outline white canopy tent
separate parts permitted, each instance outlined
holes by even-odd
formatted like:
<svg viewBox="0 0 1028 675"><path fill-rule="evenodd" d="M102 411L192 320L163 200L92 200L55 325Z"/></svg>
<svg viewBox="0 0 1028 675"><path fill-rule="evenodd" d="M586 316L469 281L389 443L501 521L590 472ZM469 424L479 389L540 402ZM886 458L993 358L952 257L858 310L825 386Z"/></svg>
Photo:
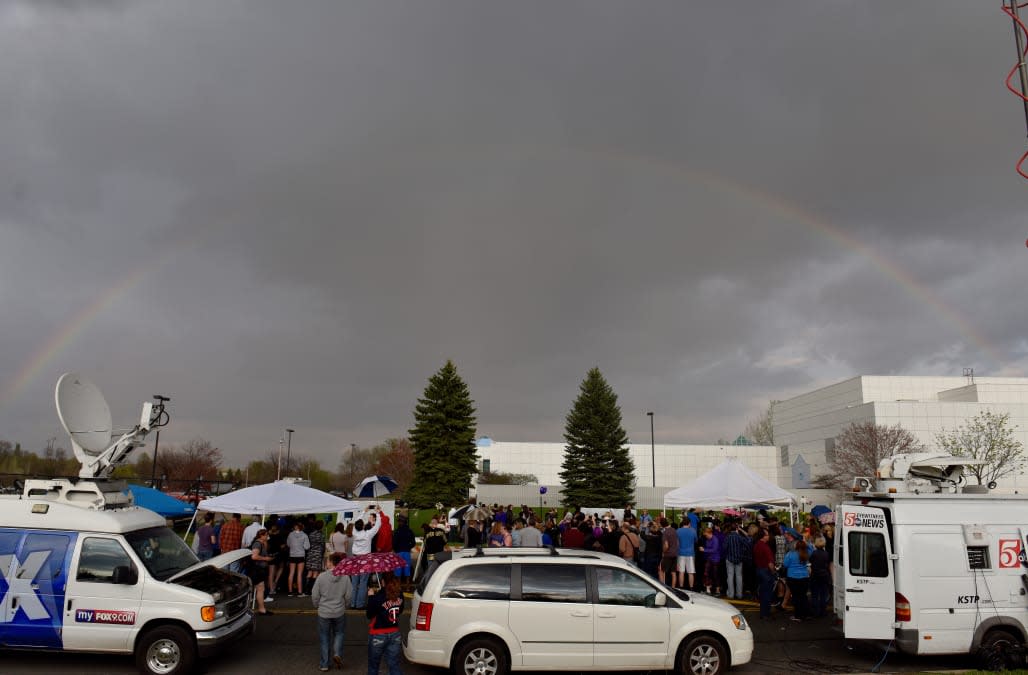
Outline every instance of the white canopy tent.
<svg viewBox="0 0 1028 675"><path fill-rule="evenodd" d="M760 503L789 505L790 516L799 502L798 498L762 477L736 458L728 458L690 484L674 489L664 495L664 507L708 509L743 506Z"/></svg>
<svg viewBox="0 0 1028 675"><path fill-rule="evenodd" d="M259 515L278 514L320 513L363 510L365 505L330 494L320 490L285 481L276 482L248 487L202 501L197 506L197 511L205 511Z"/></svg>
<svg viewBox="0 0 1028 675"><path fill-rule="evenodd" d="M294 483L280 480L272 483L257 485L245 488L198 502L194 516L201 511L260 515L262 523L267 514L286 514L331 513L347 511L363 511L367 505L341 498L323 491ZM191 521L187 534L193 526Z"/></svg>

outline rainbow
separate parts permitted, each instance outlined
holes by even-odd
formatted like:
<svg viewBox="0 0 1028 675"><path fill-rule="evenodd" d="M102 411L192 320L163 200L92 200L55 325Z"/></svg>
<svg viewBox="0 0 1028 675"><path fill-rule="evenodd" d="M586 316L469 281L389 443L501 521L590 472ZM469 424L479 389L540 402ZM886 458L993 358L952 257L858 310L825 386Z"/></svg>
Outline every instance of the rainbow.
<svg viewBox="0 0 1028 675"><path fill-rule="evenodd" d="M584 148L564 146L557 150L577 155L593 156L671 173L717 189L800 224L866 259L918 301L932 308L959 333L963 335L999 367L1005 364L997 349L973 324L944 301L935 290L919 281L880 252L834 225L819 218L809 211L774 194L727 178L657 157L627 153L621 149L596 147ZM134 268L81 310L51 335L7 384L0 391L0 406L8 404L31 382L100 315L150 274L179 246ZM523 153L527 150L552 154L556 149L545 146L529 146L523 145L482 145L460 152L451 147L422 149L425 154L436 157L447 154L480 154L486 150Z"/></svg>
<svg viewBox="0 0 1028 675"><path fill-rule="evenodd" d="M1000 352L974 324L955 310L931 287L921 283L908 272L880 252L836 226L816 216L811 212L778 196L758 188L732 180L720 175L701 171L687 165L675 163L658 157L628 153L620 149L596 147L584 148L565 146L564 150L574 154L597 156L620 162L630 163L679 175L719 190L776 214L790 219L866 259L887 277L895 282L918 301L933 309L960 334L995 363L997 368L1004 368L1005 361Z"/></svg>
<svg viewBox="0 0 1028 675"><path fill-rule="evenodd" d="M39 376L46 366L72 343L84 329L108 308L141 282L147 276L153 264L153 260L145 265L139 265L102 293L96 299L79 310L65 323L51 334L0 392L0 406L6 405L16 398L20 391Z"/></svg>

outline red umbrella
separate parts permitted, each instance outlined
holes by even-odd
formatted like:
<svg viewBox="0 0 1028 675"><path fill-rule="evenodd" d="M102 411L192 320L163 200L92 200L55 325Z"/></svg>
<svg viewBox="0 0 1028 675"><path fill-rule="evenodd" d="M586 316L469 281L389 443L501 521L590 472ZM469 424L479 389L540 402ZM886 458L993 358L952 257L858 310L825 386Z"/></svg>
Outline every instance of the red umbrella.
<svg viewBox="0 0 1028 675"><path fill-rule="evenodd" d="M406 566L407 564L405 560L393 552L376 552L349 557L341 561L333 568L332 573L337 576L344 575L356 575L372 573L389 572Z"/></svg>

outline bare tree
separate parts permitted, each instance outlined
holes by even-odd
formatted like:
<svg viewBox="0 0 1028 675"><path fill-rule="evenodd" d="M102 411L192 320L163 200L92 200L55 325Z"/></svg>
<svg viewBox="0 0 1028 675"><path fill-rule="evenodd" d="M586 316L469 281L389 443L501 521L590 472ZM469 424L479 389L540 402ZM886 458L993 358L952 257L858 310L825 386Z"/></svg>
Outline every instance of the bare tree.
<svg viewBox="0 0 1028 675"><path fill-rule="evenodd" d="M769 446L775 446L773 425L774 419L774 406L775 402L771 401L765 411L757 418L748 422L745 428L743 435L747 438L753 441L756 445Z"/></svg>
<svg viewBox="0 0 1028 675"><path fill-rule="evenodd" d="M890 427L867 421L853 423L844 429L835 439L835 453L828 463L830 473L816 476L811 482L813 487L824 489L839 489L849 486L854 476L874 476L881 460L897 454L923 451L923 447L913 434L898 424Z"/></svg>
<svg viewBox="0 0 1028 675"><path fill-rule="evenodd" d="M349 492L364 478L375 474L375 466L381 456L387 453L389 448L385 445L378 445L372 448L361 448L354 443L348 448L343 450L338 472L344 489Z"/></svg>
<svg viewBox="0 0 1028 675"><path fill-rule="evenodd" d="M198 477L203 476L205 480L213 480L218 477L223 458L220 449L216 448L208 441L198 438L190 441L179 447L171 446L166 448L162 446L158 454L157 461L159 474L164 475L171 481L195 481Z"/></svg>
<svg viewBox="0 0 1028 675"><path fill-rule="evenodd" d="M385 449L373 467L373 473L388 475L396 481L401 489L407 487L413 478L414 462L413 448L407 438L390 438L383 444ZM376 450L381 446L376 446Z"/></svg>
<svg viewBox="0 0 1028 675"><path fill-rule="evenodd" d="M986 484L1016 470L1024 456L1022 444L1013 438L1013 429L1008 427L1009 413L996 414L990 411L986 411L974 417L964 425L949 433L943 432L937 435L937 441L942 448L954 455L976 459L985 460L984 464L967 467L967 471L976 477L979 485Z"/></svg>

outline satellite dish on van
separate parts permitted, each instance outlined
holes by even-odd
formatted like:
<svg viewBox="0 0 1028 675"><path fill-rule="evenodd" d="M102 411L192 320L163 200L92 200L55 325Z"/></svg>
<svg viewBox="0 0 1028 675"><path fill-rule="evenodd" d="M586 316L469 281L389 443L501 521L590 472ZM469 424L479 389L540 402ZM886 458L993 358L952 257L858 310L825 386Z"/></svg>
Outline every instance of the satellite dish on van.
<svg viewBox="0 0 1028 675"><path fill-rule="evenodd" d="M110 409L100 390L89 380L77 373L66 373L59 378L56 388L55 397L58 415L63 426L71 438L76 458L84 465L110 448L112 437L112 418Z"/></svg>

